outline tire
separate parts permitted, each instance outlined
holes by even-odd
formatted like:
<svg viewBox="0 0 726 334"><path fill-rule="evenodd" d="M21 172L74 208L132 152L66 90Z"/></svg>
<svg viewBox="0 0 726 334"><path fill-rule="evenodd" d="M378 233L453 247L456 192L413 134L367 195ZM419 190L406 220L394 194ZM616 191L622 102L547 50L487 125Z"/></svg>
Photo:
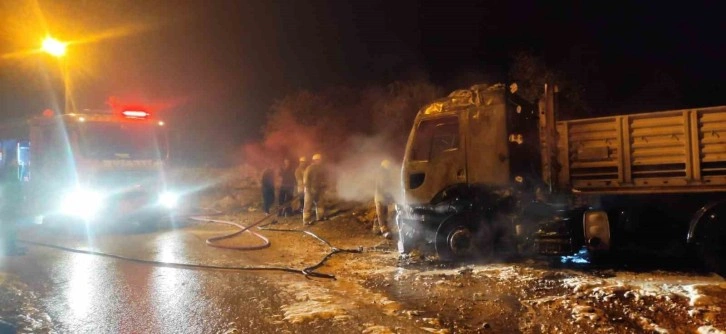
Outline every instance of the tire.
<svg viewBox="0 0 726 334"><path fill-rule="evenodd" d="M699 239L696 243L695 247L698 258L705 269L716 273L726 278L726 227L722 224L716 224L716 222L712 222L709 224L705 225Z"/></svg>
<svg viewBox="0 0 726 334"><path fill-rule="evenodd" d="M476 254L475 239L476 231L468 219L462 215L454 215L443 221L439 226L436 233L435 249L438 256L441 261L460 261L473 258Z"/></svg>

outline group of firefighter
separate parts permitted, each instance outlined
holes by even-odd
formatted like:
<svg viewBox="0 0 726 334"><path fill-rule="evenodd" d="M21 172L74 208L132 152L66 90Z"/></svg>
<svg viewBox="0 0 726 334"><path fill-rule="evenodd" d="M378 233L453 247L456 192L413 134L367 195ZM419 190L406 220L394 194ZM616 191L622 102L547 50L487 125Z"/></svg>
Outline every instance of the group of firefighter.
<svg viewBox="0 0 726 334"><path fill-rule="evenodd" d="M278 172L279 183L278 196L278 216L290 216L302 213L303 225L311 225L317 221L327 220L325 208L328 201L330 174L329 170L323 162L322 155L316 152L309 163L306 157L299 157L298 164L294 169L289 159L284 159L283 163ZM379 234L388 239L392 238L389 226L388 212L389 206L394 203L393 190L395 184L391 170L391 163L387 160L383 160L378 171L376 181L374 199L376 211L376 218L373 222L372 229L374 233ZM275 178L274 171L270 168L265 168L261 176L262 208L265 214L269 215L275 199Z"/></svg>

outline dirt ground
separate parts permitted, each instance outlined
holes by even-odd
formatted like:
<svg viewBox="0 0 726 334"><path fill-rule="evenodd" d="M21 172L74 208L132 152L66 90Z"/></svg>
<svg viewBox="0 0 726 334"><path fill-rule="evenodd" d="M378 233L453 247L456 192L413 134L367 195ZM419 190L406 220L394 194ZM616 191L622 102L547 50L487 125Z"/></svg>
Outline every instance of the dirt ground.
<svg viewBox="0 0 726 334"><path fill-rule="evenodd" d="M424 258L414 261L400 261L393 242L380 240L370 236L366 226L342 218L328 223L321 223L318 232L345 247L364 246L368 251L362 254L346 254L333 258L325 269L336 274L342 280L348 281L374 296L370 301L398 316L410 319L421 329L432 332L469 333L491 332L500 333L722 333L726 326L726 281L718 275L684 271L666 271L662 270L630 271L582 266L553 268L548 261L525 260L520 262L496 263L442 264L432 259ZM396 327L388 329L396 333Z"/></svg>
<svg viewBox="0 0 726 334"><path fill-rule="evenodd" d="M335 275L336 280L270 271L249 272L193 270L150 266L143 264L126 265L119 259L97 259L99 270L123 277L143 277L150 270L150 283L141 278L116 286L112 284L104 289L117 292L119 297L99 300L97 307L125 315L142 304L150 303L147 315L165 308L154 304L164 293L170 285L181 292L168 295L175 306L188 298L190 305L204 305L210 312L170 310L158 323L139 323L126 330L110 327L93 327L93 331L142 332L196 332L241 333L249 332L410 333L726 333L726 282L721 276L684 269L671 270L574 265L551 266L549 261L533 259L506 262L442 264L429 257L399 258L394 242L373 234L370 229L371 209L363 204L337 203L329 218L306 229L327 241L330 245L304 233L300 216L269 218L266 222L276 222L268 227L293 231L256 230L271 240L270 247L255 251L235 251L209 247L204 243L208 238L233 231L231 226L179 219L173 227L150 233L106 233L91 240L82 233L30 227L19 232L22 239L146 260L234 267L282 267L300 269L317 264L333 247L361 252L334 254L317 272ZM47 273L45 267L73 267L81 255L26 245L29 255L0 262L0 318L18 325L22 332L82 332L88 322L111 324L104 312L84 313L74 321L64 298L68 287L73 288L74 271L64 278L65 270L54 269ZM245 190L217 191L198 207L222 209L225 214L212 217L249 225L266 217L259 212L254 185ZM233 239L219 242L230 246L259 244L260 240L244 234ZM141 292L132 292L136 299L125 301L135 285L145 286ZM184 329L164 327L173 322L186 322ZM256 290L239 289L241 281L257 286ZM89 255L82 255L84 271L95 270L87 264ZM170 272L184 272L184 278L168 276ZM158 281L156 277L171 277L172 281ZM260 306L249 310L249 300Z"/></svg>

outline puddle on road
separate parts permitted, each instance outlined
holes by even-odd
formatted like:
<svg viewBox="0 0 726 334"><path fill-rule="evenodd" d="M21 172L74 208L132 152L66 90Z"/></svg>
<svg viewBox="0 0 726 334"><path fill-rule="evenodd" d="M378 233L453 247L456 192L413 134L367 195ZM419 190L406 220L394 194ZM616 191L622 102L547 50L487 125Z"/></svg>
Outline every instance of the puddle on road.
<svg viewBox="0 0 726 334"><path fill-rule="evenodd" d="M392 329L388 327L370 324L365 324L363 325L367 327L360 333L365 334L395 334L396 332Z"/></svg>
<svg viewBox="0 0 726 334"><path fill-rule="evenodd" d="M377 313L387 316L395 316L401 308L400 304L391 300L382 294L371 291L354 282L345 280L327 282L315 281L287 281L281 282L281 291L289 296L289 301L280 308L284 313L284 320L294 323L301 323L318 319L332 319L333 321L348 322L354 317L364 314L367 308L375 308Z"/></svg>
<svg viewBox="0 0 726 334"><path fill-rule="evenodd" d="M335 268L339 279L335 281L297 280L288 279L276 282L285 296L281 309L283 313L282 319L293 324L310 323L320 320L328 320L346 326L356 326L363 333L379 334L392 333L429 333L446 334L452 332L435 316L422 317L419 310L408 309L398 300L400 296L378 289L368 287L366 279L356 276L350 276L350 271L342 270L343 264L350 265L354 256L349 256L337 261L331 261L331 268Z"/></svg>
<svg viewBox="0 0 726 334"><path fill-rule="evenodd" d="M702 333L722 333L726 325L726 284L721 277L656 271L643 273L616 271L599 272L544 268L536 263L513 263L449 265L421 264L399 267L397 252L371 252L360 254L337 254L319 271L336 274L338 281L308 280L300 276L282 275L270 282L280 290L280 305L275 320L296 326L320 321L341 324L340 328L358 328L359 332L376 333L402 332L401 328L440 333L511 332L540 333L560 332L565 333L697 332ZM204 260L213 263L239 263L248 258L267 263L275 255L275 261L299 265L316 261L328 248L297 234L276 233L274 248L262 252L243 254L206 249L202 243L203 237L172 238L175 232L163 234L153 243L156 257L163 260L188 259L195 247L204 249L194 260ZM143 246L146 235L133 239ZM205 230L217 230L212 226L204 226Z"/></svg>
<svg viewBox="0 0 726 334"><path fill-rule="evenodd" d="M294 301L281 307L284 314L284 319L294 324L302 323L316 318L327 319L335 318L337 320L342 320L347 319L349 306L336 301L336 297L332 295L328 289L322 286L300 282L295 282L289 284L282 288L283 291L293 296Z"/></svg>
<svg viewBox="0 0 726 334"><path fill-rule="evenodd" d="M422 265L398 267L395 254L368 254L364 257L350 259L344 267L346 273L361 280L364 287L372 291L380 292L399 303L404 309L399 313L416 321L423 330L425 319L440 319L440 328L447 328L459 333L476 333L481 331L538 333L561 332L565 333L596 332L621 333L642 332L665 333L694 332L722 333L726 325L726 282L719 276L705 276L697 274L658 271L642 273L611 271L607 273L543 268L536 263L472 264L442 268L437 265Z"/></svg>
<svg viewBox="0 0 726 334"><path fill-rule="evenodd" d="M39 302L34 292L30 291L26 285L7 275L0 273L0 314L0 319L16 326L17 333L54 333L50 316L46 313L40 310Z"/></svg>

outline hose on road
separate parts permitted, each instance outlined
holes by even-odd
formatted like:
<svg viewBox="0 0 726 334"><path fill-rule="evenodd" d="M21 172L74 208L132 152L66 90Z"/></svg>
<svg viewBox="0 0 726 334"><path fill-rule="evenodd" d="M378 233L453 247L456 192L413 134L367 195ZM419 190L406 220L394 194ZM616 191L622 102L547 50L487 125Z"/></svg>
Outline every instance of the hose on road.
<svg viewBox="0 0 726 334"><path fill-rule="evenodd" d="M233 226L239 229L238 231L206 239L205 243L209 246L217 248L247 251L252 250L257 250L266 248L271 245L270 240L264 236L251 230L252 229L273 216L274 215L268 215L248 226L245 226L231 221L215 219L210 219L208 215L190 215L186 217L192 221L223 224ZM216 242L219 241L232 238L246 232L262 240L262 244L251 246L233 246L217 244ZM297 198L295 197L282 204L274 208L283 207L289 207ZM216 209L213 215L219 215L224 214Z"/></svg>
<svg viewBox="0 0 726 334"><path fill-rule="evenodd" d="M193 221L202 222L224 224L239 228L239 230L231 233L206 239L205 243L212 247L225 249L242 250L257 250L269 247L271 244L268 238L251 230L254 227L265 221L265 220L272 216L268 216L248 226L246 226L230 221L215 219L211 219L201 216L193 216L188 218ZM249 233L263 241L263 243L259 245L249 246L232 246L216 244L216 241L232 238L245 232Z"/></svg>
<svg viewBox="0 0 726 334"><path fill-rule="evenodd" d="M185 217L194 221L224 224L238 227L238 231L220 236L213 237L206 240L206 244L218 248L241 250L255 250L269 247L271 242L264 236L249 229L256 227L260 230L265 230L283 232L298 232L311 236L330 247L330 251L317 264L300 269L278 266L228 266L201 264L180 263L161 261L142 259L98 251L73 248L41 242L19 239L18 241L26 244L54 249L68 252L92 255L154 266L201 270L250 271L275 271L301 274L308 278L312 277L336 280L335 275L317 272L316 269L322 267L329 258L338 253L362 253L364 248L350 249L343 249L335 247L329 242L310 231L304 230L266 228L277 221L262 226L258 226L274 215L269 215L248 226L225 220L207 218L208 216L221 215L220 211L207 216L191 215ZM263 240L263 244L251 246L228 246L215 244L215 241L231 238L245 232L247 232Z"/></svg>
<svg viewBox="0 0 726 334"><path fill-rule="evenodd" d="M300 269L278 266L228 266L201 264L178 263L143 259L130 257L98 251L73 248L41 242L19 239L18 241L26 244L75 253L92 255L104 257L131 262L156 266L176 268L193 269L225 270L232 271L276 271L301 274L308 278L313 277L317 278L336 279L335 275L317 272L316 270L325 264L328 259L335 254L340 253L363 253L363 248L353 249L343 249L332 247L330 252L324 256L322 260L313 265ZM288 230L294 232L303 232L320 240L329 245L330 243L309 231Z"/></svg>
<svg viewBox="0 0 726 334"><path fill-rule="evenodd" d="M250 270L255 271L281 271L285 272L305 274L302 270L284 267L264 266L241 266L237 267L212 265L179 263L160 261L141 259L114 254L97 251L80 249L26 240L17 240L26 244L54 249L64 251L83 254L93 255L131 262L164 267L192 269L232 270L233 271L246 271ZM310 276L328 278L335 278L334 276L325 274L313 273L313 275L305 275Z"/></svg>
<svg viewBox="0 0 726 334"><path fill-rule="evenodd" d="M205 241L207 245L218 248L248 251L249 250L257 250L266 248L271 245L269 239L262 235L251 230L255 227L260 230L283 232L303 233L312 237L330 247L330 252L325 255L318 263L300 270L301 273L307 276L335 279L334 275L318 273L314 271L323 266L329 258L338 253L359 253L363 252L363 248L351 249L344 249L335 247L331 243L308 230L269 228L268 226L275 224L276 220L264 225L259 225L273 217L279 217L278 213L273 215L268 215L250 225L246 226L230 221L215 219L211 219L204 216L189 216L188 219L199 222L206 222L223 224L236 227L240 230L234 232L210 238ZM260 245L248 246L232 246L216 244L215 242L237 236L245 232L250 233L264 242ZM297 198L294 198L273 208L287 207ZM213 215L218 215L223 214L217 210Z"/></svg>

